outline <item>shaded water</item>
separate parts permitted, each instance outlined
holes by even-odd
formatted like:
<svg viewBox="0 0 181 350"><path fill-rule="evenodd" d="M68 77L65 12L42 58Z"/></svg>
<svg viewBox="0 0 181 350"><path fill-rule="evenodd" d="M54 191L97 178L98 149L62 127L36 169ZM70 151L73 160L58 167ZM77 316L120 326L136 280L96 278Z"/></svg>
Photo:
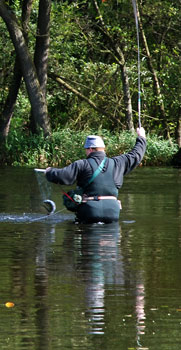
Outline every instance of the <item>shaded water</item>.
<svg viewBox="0 0 181 350"><path fill-rule="evenodd" d="M181 173L179 169L165 168L139 168L126 178L120 194L123 208L119 223L107 225L73 225L73 214L63 209L61 202L61 192L58 186L52 186L51 198L57 203L57 214L48 217L41 204L42 200L36 177L32 169L18 169L4 168L0 174L0 287L0 348L6 350L19 349L44 350L71 349L124 350L128 349L179 350L181 345L181 204ZM15 303L14 308L8 308L4 305L8 300Z"/></svg>

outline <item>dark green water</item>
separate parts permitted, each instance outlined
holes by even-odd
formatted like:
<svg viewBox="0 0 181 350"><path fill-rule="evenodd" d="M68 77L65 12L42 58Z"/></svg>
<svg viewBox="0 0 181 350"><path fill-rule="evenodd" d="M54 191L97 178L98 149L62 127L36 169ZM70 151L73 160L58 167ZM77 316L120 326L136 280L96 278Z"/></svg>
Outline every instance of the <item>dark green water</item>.
<svg viewBox="0 0 181 350"><path fill-rule="evenodd" d="M17 350L25 349L38 350L78 349L89 350L180 350L181 343L181 173L179 169L165 168L139 168L127 177L120 193L123 208L119 224L109 225L73 225L73 215L62 208L60 187L52 186L52 198L56 203L58 213L46 219L41 203L42 199L35 174L32 169L17 169L5 168L0 171L0 311L0 349ZM8 300L15 303L14 308L8 308L4 305Z"/></svg>

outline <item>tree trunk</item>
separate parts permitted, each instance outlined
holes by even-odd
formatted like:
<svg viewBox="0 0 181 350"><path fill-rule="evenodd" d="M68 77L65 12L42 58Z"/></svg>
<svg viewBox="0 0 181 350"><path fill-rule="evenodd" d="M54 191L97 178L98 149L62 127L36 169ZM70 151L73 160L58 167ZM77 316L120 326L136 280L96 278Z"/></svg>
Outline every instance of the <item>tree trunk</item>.
<svg viewBox="0 0 181 350"><path fill-rule="evenodd" d="M3 0L0 0L0 15L3 19L6 24L8 30L12 41L21 66L21 70L24 78L28 94L34 117L36 114L36 121L40 128L42 128L45 136L49 135L51 132L50 126L48 118L48 114L46 101L43 93L42 93L34 65L31 58L22 32L18 25L15 17L9 10L6 6Z"/></svg>
<svg viewBox="0 0 181 350"><path fill-rule="evenodd" d="M176 129L177 142L180 149L181 147L181 115L180 115L177 122L177 131ZM180 108L180 113L181 111L181 106Z"/></svg>
<svg viewBox="0 0 181 350"><path fill-rule="evenodd" d="M124 99L126 114L126 119L129 132L130 131L134 131L133 117L132 114L132 104L130 90L129 85L129 81L127 72L126 67L124 56L120 48L121 47L116 47L116 50L118 57L121 70L122 81L123 85ZM119 58L121 58L121 62L120 60Z"/></svg>
<svg viewBox="0 0 181 350"><path fill-rule="evenodd" d="M1 115L0 116L0 140L3 141L7 138L9 131L10 125L14 110L18 93L19 88L21 83L21 78L22 76L20 67L18 59L17 58L15 62L14 69L13 80L12 80L8 95Z"/></svg>
<svg viewBox="0 0 181 350"><path fill-rule="evenodd" d="M20 88L22 75L21 69L18 58L16 57L15 61L14 70L12 81L10 86L8 95L1 115L0 116L0 138L2 141L5 140L8 135L11 121L13 114L19 89ZM24 0L22 6L22 21L23 33L26 40L27 42L27 28L31 11L31 8L33 0Z"/></svg>
<svg viewBox="0 0 181 350"><path fill-rule="evenodd" d="M178 120L177 122L176 137L179 148L177 153L174 156L172 160L172 165L176 167L181 168L181 117L180 113L181 111L181 107L178 112L179 112Z"/></svg>
<svg viewBox="0 0 181 350"><path fill-rule="evenodd" d="M166 117L164 104L159 82L157 75L157 73L152 62L151 54L150 53L143 27L140 14L138 7L138 5L136 2L137 8L137 14L140 30L140 32L144 46L146 52L148 67L152 75L154 87L155 94L157 97L158 104L160 112L161 120L162 120L165 131L165 136L169 139L170 139L169 128Z"/></svg>
<svg viewBox="0 0 181 350"><path fill-rule="evenodd" d="M36 43L35 48L34 61L38 77L42 92L46 95L47 73L48 60L49 44L50 40L49 36L50 22L51 0L40 0L39 3L39 11L37 29Z"/></svg>
<svg viewBox="0 0 181 350"><path fill-rule="evenodd" d="M51 4L51 0L40 0L39 3L38 21L37 26L37 31L35 49L34 58L34 62L38 78L42 93L43 93L45 100L46 98L47 73L48 61L48 57L50 37L49 38L50 20ZM31 117L30 126L32 130L32 132L36 132L36 114L34 115L32 109L31 113Z"/></svg>

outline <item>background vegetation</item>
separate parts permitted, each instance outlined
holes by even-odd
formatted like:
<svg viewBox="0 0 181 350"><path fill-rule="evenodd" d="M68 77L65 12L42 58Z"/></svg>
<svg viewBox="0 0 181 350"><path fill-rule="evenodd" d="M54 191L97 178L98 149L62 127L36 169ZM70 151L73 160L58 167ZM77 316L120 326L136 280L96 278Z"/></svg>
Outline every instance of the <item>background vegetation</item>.
<svg viewBox="0 0 181 350"><path fill-rule="evenodd" d="M137 42L135 20L131 0L54 1L46 0L10 0L6 2L0 0L0 117L1 163L31 165L48 163L53 159L53 164L64 164L78 157L82 151L75 155L70 142L75 144L84 139L89 130L109 135L108 149L110 153L118 150L125 151L127 147L120 146L119 142L128 138L130 147L132 138L131 134L138 125L138 95ZM180 106L181 84L180 52L181 48L180 33L181 3L175 0L157 0L149 1L135 0L140 30L141 88L141 112L142 124L149 135L147 154L145 158L145 164L168 163L181 145L181 110ZM59 147L59 155L56 154Z"/></svg>
<svg viewBox="0 0 181 350"><path fill-rule="evenodd" d="M103 137L106 145L106 154L111 157L128 151L135 145L136 134L129 131L118 132L113 134L112 132L105 129L76 131L72 132L72 130L67 128L59 130L53 133L51 137L44 139L44 135L32 135L28 137L17 131L11 132L5 146L6 150L3 157L1 153L0 162L6 165L35 167L39 166L44 168L48 166L61 167L65 166L78 159L85 158L85 151L83 147L87 135L97 132ZM163 137L153 136L147 135L147 148L146 153L142 162L142 165L170 165L174 154L178 151L178 146L174 143L171 145L169 140L164 140Z"/></svg>

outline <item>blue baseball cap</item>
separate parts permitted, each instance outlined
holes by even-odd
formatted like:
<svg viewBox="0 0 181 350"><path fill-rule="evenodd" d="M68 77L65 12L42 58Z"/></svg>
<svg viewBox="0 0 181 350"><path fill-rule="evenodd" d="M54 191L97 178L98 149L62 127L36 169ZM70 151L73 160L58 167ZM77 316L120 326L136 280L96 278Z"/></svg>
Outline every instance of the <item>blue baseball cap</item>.
<svg viewBox="0 0 181 350"><path fill-rule="evenodd" d="M105 148L105 145L103 139L99 136L94 135L91 135L87 136L84 147L85 149L88 148Z"/></svg>

